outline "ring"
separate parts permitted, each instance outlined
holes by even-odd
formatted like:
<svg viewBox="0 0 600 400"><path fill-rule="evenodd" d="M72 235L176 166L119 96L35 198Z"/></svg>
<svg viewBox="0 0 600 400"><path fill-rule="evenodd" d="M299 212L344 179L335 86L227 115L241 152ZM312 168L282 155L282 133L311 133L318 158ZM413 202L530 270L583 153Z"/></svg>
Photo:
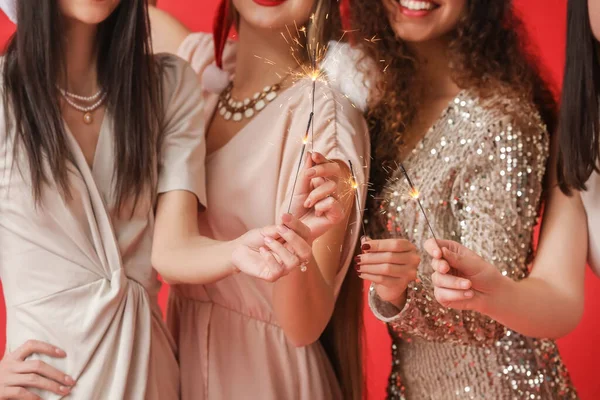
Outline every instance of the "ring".
<svg viewBox="0 0 600 400"><path fill-rule="evenodd" d="M301 272L305 272L307 269L307 267L309 263L309 261L304 261L304 262L300 264L300 270Z"/></svg>

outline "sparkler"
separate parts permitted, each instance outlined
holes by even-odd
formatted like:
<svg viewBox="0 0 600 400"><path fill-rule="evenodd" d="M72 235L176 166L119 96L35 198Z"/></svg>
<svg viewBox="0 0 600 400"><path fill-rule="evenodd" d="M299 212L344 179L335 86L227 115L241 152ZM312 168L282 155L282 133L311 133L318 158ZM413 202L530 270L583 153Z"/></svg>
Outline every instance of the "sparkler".
<svg viewBox="0 0 600 400"><path fill-rule="evenodd" d="M358 184L354 171L352 162L349 159L348 162L350 167L351 175L351 188L353 189L357 208L360 214L359 215L361 222L361 223L363 234L366 234L366 231L364 223L364 218L362 215L362 209L360 201L360 195L358 191Z"/></svg>
<svg viewBox="0 0 600 400"><path fill-rule="evenodd" d="M312 59L312 68L313 72L311 77L312 83L312 99L311 112L310 117L311 115L311 120L314 115L315 105L316 83L319 76L316 65L317 51L317 46L315 46ZM314 123L311 130L311 151L314 151Z"/></svg>
<svg viewBox="0 0 600 400"><path fill-rule="evenodd" d="M430 223L426 213L419 198L419 192L413 184L403 164L401 162L399 165L411 189L409 194L412 198L416 200L424 217L428 227L434 239L437 243L437 239L434 231Z"/></svg>
<svg viewBox="0 0 600 400"><path fill-rule="evenodd" d="M311 150L315 151L314 150L314 123L313 125L315 102L316 86L316 82L319 76L319 73L316 67L317 50L315 46L314 50L313 57L311 61L312 67L312 73L311 77L312 81L312 104L307 126L305 134L302 141L302 146L300 154L300 158L298 164L293 186L287 213L290 213L291 207L293 201L295 189L300 171L304 155L308 141L309 134L312 126L312 131Z"/></svg>

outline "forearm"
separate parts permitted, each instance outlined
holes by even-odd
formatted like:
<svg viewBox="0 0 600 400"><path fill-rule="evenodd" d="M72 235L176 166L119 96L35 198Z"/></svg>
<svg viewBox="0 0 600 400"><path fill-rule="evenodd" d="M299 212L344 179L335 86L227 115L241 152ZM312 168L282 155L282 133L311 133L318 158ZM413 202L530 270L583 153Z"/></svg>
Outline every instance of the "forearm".
<svg viewBox="0 0 600 400"><path fill-rule="evenodd" d="M484 301L480 311L509 328L527 336L543 338L557 338L566 335L576 327L583 315L583 296L571 296L558 285L537 277L530 277L517 282L503 276L498 285L497 291L489 295Z"/></svg>
<svg viewBox="0 0 600 400"><path fill-rule="evenodd" d="M180 283L199 284L206 284L218 281L234 273L235 268L230 258L235 247L235 241L219 241L200 236L192 236L169 246L160 246L153 251L153 266L167 282L174 284Z"/></svg>
<svg viewBox="0 0 600 400"><path fill-rule="evenodd" d="M273 297L274 312L278 322L281 326L289 340L296 346L305 346L317 341L332 316L335 302L334 288L325 281L316 262L312 260L305 272L298 270L294 271L274 284Z"/></svg>

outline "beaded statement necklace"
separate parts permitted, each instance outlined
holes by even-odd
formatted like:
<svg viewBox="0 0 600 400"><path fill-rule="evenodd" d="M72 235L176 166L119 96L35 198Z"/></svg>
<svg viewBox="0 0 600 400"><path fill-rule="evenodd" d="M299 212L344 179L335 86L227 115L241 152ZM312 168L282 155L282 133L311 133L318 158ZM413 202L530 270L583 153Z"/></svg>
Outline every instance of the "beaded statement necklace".
<svg viewBox="0 0 600 400"><path fill-rule="evenodd" d="M272 102L278 95L282 85L289 77L289 73L278 83L271 86L264 87L262 91L255 93L252 97L240 100L237 100L232 97L233 82L230 82L226 89L219 95L218 110L219 114L227 121L241 122L245 118L250 119L264 109L268 103Z"/></svg>

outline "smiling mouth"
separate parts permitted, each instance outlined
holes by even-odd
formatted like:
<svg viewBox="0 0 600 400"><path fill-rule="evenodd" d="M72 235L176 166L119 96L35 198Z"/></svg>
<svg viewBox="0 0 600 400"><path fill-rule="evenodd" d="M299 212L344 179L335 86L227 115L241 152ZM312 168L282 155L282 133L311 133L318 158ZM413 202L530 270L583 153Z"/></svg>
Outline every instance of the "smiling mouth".
<svg viewBox="0 0 600 400"><path fill-rule="evenodd" d="M434 2L428 1L402 0L398 1L401 7L410 11L419 12L425 12L434 10L440 6Z"/></svg>

